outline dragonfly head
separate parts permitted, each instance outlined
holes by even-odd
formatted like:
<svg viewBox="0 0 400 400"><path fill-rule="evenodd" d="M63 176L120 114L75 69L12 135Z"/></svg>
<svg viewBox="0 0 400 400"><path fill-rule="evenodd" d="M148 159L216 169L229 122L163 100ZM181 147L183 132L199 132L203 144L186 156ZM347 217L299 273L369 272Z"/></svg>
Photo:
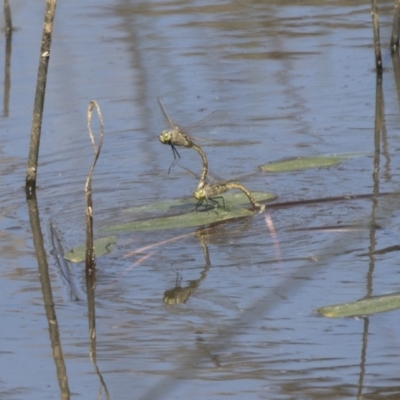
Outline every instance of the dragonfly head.
<svg viewBox="0 0 400 400"><path fill-rule="evenodd" d="M159 135L159 139L161 143L165 144L169 144L171 143L172 135L170 130L165 130Z"/></svg>
<svg viewBox="0 0 400 400"><path fill-rule="evenodd" d="M193 194L194 198L199 201L205 199L206 197L206 193L204 188L198 188Z"/></svg>

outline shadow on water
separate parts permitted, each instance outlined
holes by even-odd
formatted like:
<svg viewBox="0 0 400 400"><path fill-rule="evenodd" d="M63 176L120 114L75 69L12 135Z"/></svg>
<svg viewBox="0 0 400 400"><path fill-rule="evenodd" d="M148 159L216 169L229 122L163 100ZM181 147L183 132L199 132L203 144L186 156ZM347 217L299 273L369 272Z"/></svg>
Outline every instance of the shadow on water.
<svg viewBox="0 0 400 400"><path fill-rule="evenodd" d="M203 398L343 398L376 399L400 394L396 365L400 349L397 311L365 317L332 320L315 315L318 307L398 291L398 209L398 195L382 195L399 191L398 172L400 75L398 53L392 56L396 92L383 50L384 75L377 74L375 100L371 84L374 74L369 7L361 1L324 3L263 2L214 4L149 2L111 1L105 6L89 2L85 7L73 1L59 5L47 91L37 196L27 198L27 213L21 186L28 142L17 133L28 131L35 75L26 67L35 64L42 21L31 4L20 6L12 21L22 28L13 32L13 50L11 54L11 29L5 29L5 69L0 171L1 228L3 328L0 333L3 366L0 398L69 398L72 394L120 399ZM197 181L176 169L167 174L166 161L171 154L157 142L163 116L157 114L157 97L161 97L173 116L184 113L183 122L198 119L219 108L233 116L216 134L220 145L206 147L211 168L225 175L245 175L265 162L294 156L362 151L372 154L336 167L277 175L259 172L243 178L246 185L279 193L281 206L272 205L265 214L199 229L119 234L116 250L96 262L96 270L87 276L82 265L65 262L62 250L84 241L84 183L92 155L84 132L84 107L90 98L101 99L108 131L93 187L96 209L95 232L116 218L128 219L121 210L155 201L190 196ZM199 171L199 159L188 148L180 162ZM385 27L393 15L380 14L382 39L388 37ZM40 229L50 221L48 236ZM358 193L366 194L350 200L343 199ZM53 388L54 364L58 385ZM308 201L336 197L337 201ZM393 4L385 3L381 9L391 9ZM276 233L269 230L271 218Z"/></svg>

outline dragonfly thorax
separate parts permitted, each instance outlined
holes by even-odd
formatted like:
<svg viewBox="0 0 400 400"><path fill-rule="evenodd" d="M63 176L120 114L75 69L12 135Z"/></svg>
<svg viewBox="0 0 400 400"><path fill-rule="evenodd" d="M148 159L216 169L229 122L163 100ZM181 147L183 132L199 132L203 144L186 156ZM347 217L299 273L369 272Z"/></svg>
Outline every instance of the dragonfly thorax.
<svg viewBox="0 0 400 400"><path fill-rule="evenodd" d="M160 143L176 146L180 146L184 147L189 148L193 146L193 143L191 139L177 128L176 128L169 130L164 130L159 136Z"/></svg>

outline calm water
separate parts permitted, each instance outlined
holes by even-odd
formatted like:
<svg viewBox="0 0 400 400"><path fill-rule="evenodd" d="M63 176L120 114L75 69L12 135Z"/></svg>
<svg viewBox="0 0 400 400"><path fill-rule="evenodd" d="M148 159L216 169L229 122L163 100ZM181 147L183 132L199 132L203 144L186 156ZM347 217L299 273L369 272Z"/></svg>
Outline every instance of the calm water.
<svg viewBox="0 0 400 400"><path fill-rule="evenodd" d="M383 78L385 129L382 136L378 180L373 181L376 77L374 67L370 7L362 1L319 2L259 1L244 2L156 1L108 1L98 2L60 2L57 8L47 88L38 180L38 200L61 343L71 394L77 398L95 398L101 389L100 380L91 361L83 264L70 264L73 286L63 280L52 243L50 221L55 225L65 250L84 241L84 182L94 154L86 130L86 110L90 99L98 100L105 120L105 141L93 181L96 228L129 218L122 210L155 201L191 195L197 181L178 166L166 174L173 157L169 148L160 144L156 136L166 126L156 100L160 97L173 118L185 126L217 110L222 116L210 130L199 131L198 135L218 141L218 146L204 145L212 169L227 178L254 173L242 182L251 189L273 191L283 201L365 193L398 191L400 162L399 105L388 43L390 38L392 2L382 2L380 19L385 71ZM227 399L281 399L396 398L400 395L398 358L400 353L399 311L372 316L368 319L324 319L315 312L318 307L399 291L398 252L391 252L373 257L359 256L372 248L379 249L399 244L398 201L386 196L373 202L369 199L273 209L267 214L223 225L201 233L191 229L119 235L116 251L98 261L96 298L97 364L112 399ZM0 203L2 327L0 331L0 397L10 399L55 399L60 393L23 188L44 9L42 1L18 1L11 2L13 25L9 107L1 115ZM260 165L283 158L359 151L361 155L337 167L278 175L267 175L257 170ZM183 288L196 281L196 288L185 305L166 305L163 301L164 291L173 289L178 281ZM306 231L297 229L321 226L379 223L381 230L364 228L356 232ZM181 165L199 173L200 158L190 150L181 150ZM131 255L137 248L179 237L174 241ZM275 225L276 238L267 230L268 215ZM210 265L206 261L204 249L209 251ZM0 65L6 61L2 51Z"/></svg>

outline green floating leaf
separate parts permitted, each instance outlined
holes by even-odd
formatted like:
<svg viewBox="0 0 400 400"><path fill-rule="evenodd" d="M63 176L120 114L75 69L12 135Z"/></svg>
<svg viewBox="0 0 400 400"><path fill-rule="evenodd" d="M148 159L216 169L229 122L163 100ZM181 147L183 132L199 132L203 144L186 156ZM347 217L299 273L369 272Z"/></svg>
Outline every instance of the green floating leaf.
<svg viewBox="0 0 400 400"><path fill-rule="evenodd" d="M105 237L94 240L94 246L95 256L100 257L109 253L113 250L117 242L117 236L108 236L110 237ZM71 262L75 262L76 263L85 261L86 257L86 244L82 244L67 252L64 256L65 259Z"/></svg>
<svg viewBox="0 0 400 400"><path fill-rule="evenodd" d="M124 211L126 212L138 214L173 211L180 212L186 212L195 208L195 203L192 197L182 199L168 200L158 202L154 202L149 204L128 209ZM242 191L234 192L231 191L223 194L224 201L227 209L239 206L245 204L249 204L249 201L246 195ZM276 198L276 195L266 192L258 192L251 192L257 202L262 202L269 201Z"/></svg>
<svg viewBox="0 0 400 400"><path fill-rule="evenodd" d="M216 210L211 210L208 212L192 212L180 215L143 220L122 224L112 226L103 230L107 231L120 232L150 231L172 229L193 227L207 225L213 223L241 217L248 217L254 215L254 212L244 209L236 208L232 210L223 210L221 207Z"/></svg>
<svg viewBox="0 0 400 400"><path fill-rule="evenodd" d="M323 307L317 310L321 314L326 317L332 318L349 317L369 315L394 310L400 308L400 294L391 294L393 295L378 296L349 303L345 303L336 305Z"/></svg>
<svg viewBox="0 0 400 400"><path fill-rule="evenodd" d="M360 155L360 154L353 153L351 154L337 155L325 156L305 157L301 157L284 161L273 163L263 165L260 167L263 171L276 173L285 172L289 172L309 169L316 168L329 167L340 163Z"/></svg>
<svg viewBox="0 0 400 400"><path fill-rule="evenodd" d="M193 206L193 200L189 203L189 199L175 199L173 200L168 200L150 203L145 205L135 207L124 210L123 212L130 213L140 214L145 213L149 213L164 212L168 211L173 208L180 207L185 208L183 207Z"/></svg>

